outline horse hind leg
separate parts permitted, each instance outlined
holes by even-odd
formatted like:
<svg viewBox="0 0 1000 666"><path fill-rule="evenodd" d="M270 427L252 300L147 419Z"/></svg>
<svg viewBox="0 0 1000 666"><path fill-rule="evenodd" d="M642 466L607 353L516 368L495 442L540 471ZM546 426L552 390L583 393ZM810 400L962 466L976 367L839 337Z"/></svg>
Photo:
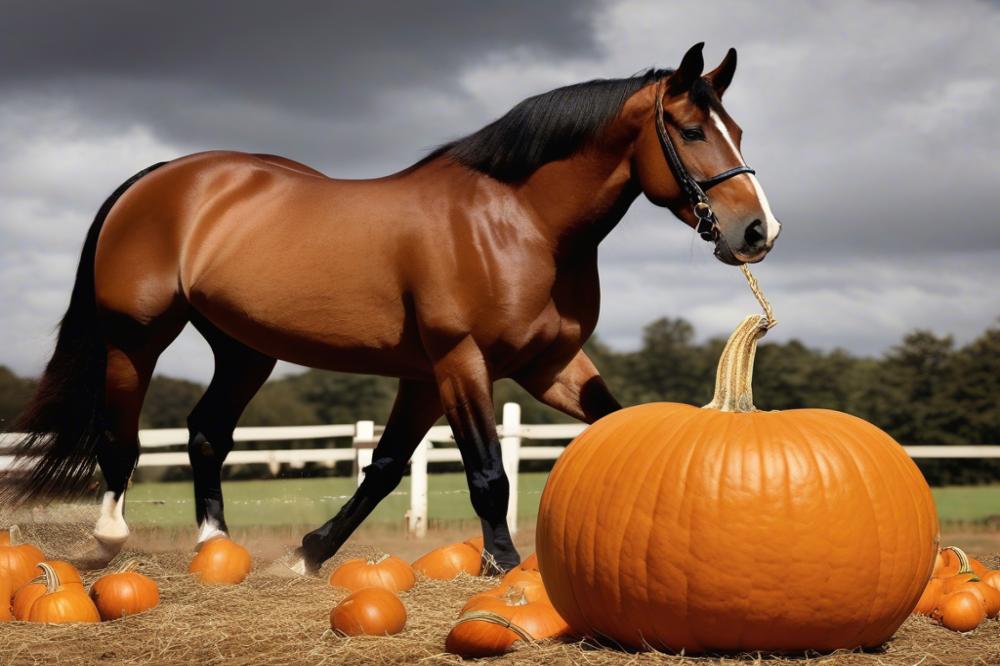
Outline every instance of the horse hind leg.
<svg viewBox="0 0 1000 666"><path fill-rule="evenodd" d="M276 362L274 358L266 356L230 337L196 313L192 321L211 346L215 359L215 371L208 388L188 418L189 440L188 449L194 480L196 520L199 527L198 544L216 536L228 535L221 484L221 470L226 457L233 447L233 432L244 409L269 376Z"/></svg>
<svg viewBox="0 0 1000 666"><path fill-rule="evenodd" d="M107 324L104 421L105 432L96 449L97 461L106 483L99 514L93 533L96 543L93 549L82 557L81 566L85 568L99 568L105 566L121 549L130 533L124 517L125 492L139 457L138 425L142 405L158 357L185 325L185 318L172 313L152 324L142 325L128 318L119 318Z"/></svg>

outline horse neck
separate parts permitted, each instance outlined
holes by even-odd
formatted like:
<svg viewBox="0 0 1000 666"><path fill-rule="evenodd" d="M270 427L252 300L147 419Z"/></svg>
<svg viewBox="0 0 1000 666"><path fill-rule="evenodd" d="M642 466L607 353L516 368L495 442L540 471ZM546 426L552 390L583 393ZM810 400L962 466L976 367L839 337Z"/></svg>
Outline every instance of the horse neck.
<svg viewBox="0 0 1000 666"><path fill-rule="evenodd" d="M638 130L631 113L615 121L596 139L565 159L543 165L520 186L520 191L537 213L538 224L560 253L594 249L622 218L641 190L633 177L631 158Z"/></svg>

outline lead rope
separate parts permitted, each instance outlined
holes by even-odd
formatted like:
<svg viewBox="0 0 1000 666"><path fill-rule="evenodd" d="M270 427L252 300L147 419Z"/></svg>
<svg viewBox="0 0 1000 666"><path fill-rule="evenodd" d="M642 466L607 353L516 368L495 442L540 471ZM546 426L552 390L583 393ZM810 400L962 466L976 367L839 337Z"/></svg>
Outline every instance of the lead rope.
<svg viewBox="0 0 1000 666"><path fill-rule="evenodd" d="M761 306L764 312L765 320L762 325L765 330L769 330L777 325L778 321L775 316L772 307L760 287L758 282L751 272L748 264L741 264L740 269L744 275L754 296Z"/></svg>

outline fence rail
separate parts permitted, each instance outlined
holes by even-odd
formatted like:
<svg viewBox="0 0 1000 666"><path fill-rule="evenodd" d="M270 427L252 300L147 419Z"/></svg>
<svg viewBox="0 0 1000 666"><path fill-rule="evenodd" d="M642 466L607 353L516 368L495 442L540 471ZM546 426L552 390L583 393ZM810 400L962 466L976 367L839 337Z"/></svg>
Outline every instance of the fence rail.
<svg viewBox="0 0 1000 666"><path fill-rule="evenodd" d="M295 470L310 462L332 467L339 462L352 461L358 485L364 478L364 468L371 463L374 448L383 429L367 419L351 424L235 428L233 439L237 442L297 441L343 438L352 438L351 448L311 448L232 451L225 461L226 465L265 464L275 476L285 463ZM505 403L498 428L505 470L510 482L508 521L512 534L517 530L518 472L521 460L556 460L566 447L549 445L523 445L525 440L546 441L571 440L584 431L586 424L522 424L520 404ZM426 535L427 526L428 464L461 461L460 451L453 446L434 446L455 443L449 426L433 426L416 449L410 461L410 507L406 515L409 530L419 537ZM137 464L141 467L164 467L189 464L187 451L156 451L165 448L187 445L188 430L180 428L139 430L140 447L145 451ZM1000 445L970 445L958 446L916 445L903 447L911 457L967 459L1000 458ZM0 434L0 450L6 450L19 438L17 433ZM10 468L13 462L13 455L0 455L0 472Z"/></svg>

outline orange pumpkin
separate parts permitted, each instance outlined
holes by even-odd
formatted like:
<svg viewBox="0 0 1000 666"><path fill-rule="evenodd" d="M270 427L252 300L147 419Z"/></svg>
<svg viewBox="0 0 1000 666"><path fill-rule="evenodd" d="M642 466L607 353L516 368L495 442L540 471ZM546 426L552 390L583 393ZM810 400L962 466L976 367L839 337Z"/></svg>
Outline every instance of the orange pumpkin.
<svg viewBox="0 0 1000 666"><path fill-rule="evenodd" d="M521 572L525 573L534 573L534 577L526 576L519 576L514 582L508 583L503 582L498 586L486 591L474 594L462 609L463 612L474 609L481 597L490 597L503 599L513 596L523 595L528 602L544 601L551 604L540 576L537 572Z"/></svg>
<svg viewBox="0 0 1000 666"><path fill-rule="evenodd" d="M879 646L892 636L916 604L931 573L940 530L930 491L915 463L889 435L859 418L829 410L755 411L750 388L754 353L765 319L756 315L745 320L729 340L720 361L714 400L704 408L672 403L645 404L609 414L584 431L556 462L542 495L535 534L539 565L553 605L577 633L608 638L633 648L653 647L686 652L822 651Z"/></svg>
<svg viewBox="0 0 1000 666"><path fill-rule="evenodd" d="M189 573L195 574L201 582L208 584L236 584L243 581L250 572L252 564L252 558L247 550L227 537L215 537L203 543L190 564Z"/></svg>
<svg viewBox="0 0 1000 666"><path fill-rule="evenodd" d="M980 579L983 584L992 587L1000 592L1000 571L992 570L983 575Z"/></svg>
<svg viewBox="0 0 1000 666"><path fill-rule="evenodd" d="M463 542L471 547L475 550L481 553L484 548L484 540L482 536L476 536L468 539Z"/></svg>
<svg viewBox="0 0 1000 666"><path fill-rule="evenodd" d="M341 587L354 591L368 587L379 587L394 592L404 591L412 588L415 583L415 574L410 564L398 557L384 554L377 558L348 560L334 571L329 578L329 584L334 587Z"/></svg>
<svg viewBox="0 0 1000 666"><path fill-rule="evenodd" d="M931 578L928 582L921 596L912 612L918 614L931 615L937 606L943 590L943 581L938 578Z"/></svg>
<svg viewBox="0 0 1000 666"><path fill-rule="evenodd" d="M463 572L473 576L479 575L481 571L481 554L472 547L465 543L456 543L433 550L413 562L412 569L430 578L445 580L451 580Z"/></svg>
<svg viewBox="0 0 1000 666"><path fill-rule="evenodd" d="M23 586L15 593L12 604L12 611L15 619L19 621L28 621L31 608L37 599L46 593L46 586L44 582L40 583L30 583Z"/></svg>
<svg viewBox="0 0 1000 666"><path fill-rule="evenodd" d="M985 618L985 609L979 597L968 591L961 591L943 596L934 615L944 626L954 631L965 632L975 629Z"/></svg>
<svg viewBox="0 0 1000 666"><path fill-rule="evenodd" d="M100 621L100 616L95 606L81 586L71 585L63 586L55 569L43 562L39 565L43 570L45 580L46 590L31 606L28 619L32 622L61 624L66 623L91 623Z"/></svg>
<svg viewBox="0 0 1000 666"><path fill-rule="evenodd" d="M4 531L0 531L0 577L7 576L10 580L11 586L15 591L38 575L37 564L45 559L41 551L33 545L19 543L20 529L15 525Z"/></svg>
<svg viewBox="0 0 1000 666"><path fill-rule="evenodd" d="M116 573L108 574L95 581L91 587L90 595L100 614L102 620L113 620L144 612L157 606L159 602L159 592L156 582L135 570L138 563L134 560L130 560Z"/></svg>
<svg viewBox="0 0 1000 666"><path fill-rule="evenodd" d="M500 655L509 650L515 641L521 640L527 642L566 635L570 628L548 601L529 601L521 591L513 587L509 592L500 597L481 595L474 596L467 605L446 639L446 651L465 657L483 657Z"/></svg>
<svg viewBox="0 0 1000 666"><path fill-rule="evenodd" d="M359 590L351 594L342 601L331 611L330 620L332 629L347 636L366 635L392 635L402 631L406 622L406 611L401 601L393 592L379 587L371 587Z"/></svg>

